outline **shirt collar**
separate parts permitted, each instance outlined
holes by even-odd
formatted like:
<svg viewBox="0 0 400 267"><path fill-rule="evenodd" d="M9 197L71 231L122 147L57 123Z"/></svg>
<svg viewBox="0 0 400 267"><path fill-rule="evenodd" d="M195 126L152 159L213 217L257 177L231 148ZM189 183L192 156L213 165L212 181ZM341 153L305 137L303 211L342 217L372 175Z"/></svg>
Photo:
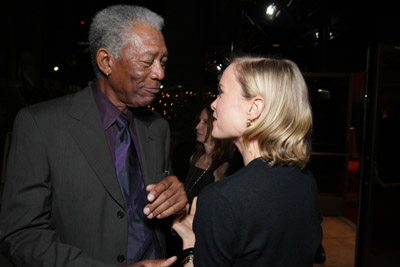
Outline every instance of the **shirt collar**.
<svg viewBox="0 0 400 267"><path fill-rule="evenodd" d="M98 85L98 82L94 82L96 83L93 83L92 89L95 101L98 107L99 112L101 119L103 123L103 129L105 130L112 126L121 113L121 111L113 104L111 102L103 93L100 89ZM133 116L132 112L128 111L127 114L130 121L132 122L133 118Z"/></svg>

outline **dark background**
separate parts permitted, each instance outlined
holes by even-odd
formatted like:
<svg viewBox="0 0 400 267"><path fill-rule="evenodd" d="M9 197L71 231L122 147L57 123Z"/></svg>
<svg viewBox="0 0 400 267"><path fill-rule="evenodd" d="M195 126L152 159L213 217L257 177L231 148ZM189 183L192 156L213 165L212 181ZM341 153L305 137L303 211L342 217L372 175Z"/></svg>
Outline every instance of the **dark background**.
<svg viewBox="0 0 400 267"><path fill-rule="evenodd" d="M304 72L356 72L365 70L366 62L366 50L368 46L377 42L400 43L399 18L393 1L370 2L365 1L323 0L279 0L275 1L282 12L276 21L268 21L265 16L265 11L268 1L249 0L137 1L40 1L36 0L23 3L19 1L4 0L1 9L1 43L2 58L0 65L0 77L2 87L18 87L26 105L84 87L92 77L92 73L87 48L87 33L91 18L97 10L112 4L125 3L143 5L164 16L166 20L165 37L171 55L167 70L166 86L171 88L179 85L194 91L215 86L215 66L231 53L240 51L267 54L277 54L295 61ZM61 67L57 73L52 70L55 65ZM318 31L319 38L315 38Z"/></svg>
<svg viewBox="0 0 400 267"><path fill-rule="evenodd" d="M16 112L22 107L81 90L93 79L88 50L88 28L92 17L96 11L113 4L135 4L145 6L165 17L166 26L164 32L170 56L163 90L149 108L153 108L170 121L174 142L183 144L174 151L181 156L173 164L188 156L186 144L194 126L194 117L203 102L210 101L215 97L218 78L231 53L248 52L269 55L278 55L295 61L303 72L308 83L314 116L313 155L310 165L319 187L323 215L344 215L357 224L358 196L360 180L359 173L364 105L368 49L378 44L400 45L400 19L396 1L326 0L274 0L281 13L275 21L266 20L265 10L270 0L214 0L108 1L102 0L76 1L26 1L2 0L0 12L0 158L4 167L6 135L11 131ZM52 70L57 65L60 71ZM398 87L397 81L393 86Z"/></svg>

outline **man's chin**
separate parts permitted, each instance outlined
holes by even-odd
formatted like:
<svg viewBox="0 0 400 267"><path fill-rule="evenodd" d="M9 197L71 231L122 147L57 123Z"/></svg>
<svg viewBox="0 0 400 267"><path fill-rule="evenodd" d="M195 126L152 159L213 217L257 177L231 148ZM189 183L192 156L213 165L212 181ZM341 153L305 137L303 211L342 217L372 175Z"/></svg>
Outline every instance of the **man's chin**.
<svg viewBox="0 0 400 267"><path fill-rule="evenodd" d="M135 108L146 107L152 103L154 99L154 97L145 97L147 98L143 98L139 100L136 100L136 101L129 104L126 105L131 108Z"/></svg>
<svg viewBox="0 0 400 267"><path fill-rule="evenodd" d="M153 101L155 98L155 96L151 97L148 97L144 98L142 102L138 104L142 107L150 105Z"/></svg>

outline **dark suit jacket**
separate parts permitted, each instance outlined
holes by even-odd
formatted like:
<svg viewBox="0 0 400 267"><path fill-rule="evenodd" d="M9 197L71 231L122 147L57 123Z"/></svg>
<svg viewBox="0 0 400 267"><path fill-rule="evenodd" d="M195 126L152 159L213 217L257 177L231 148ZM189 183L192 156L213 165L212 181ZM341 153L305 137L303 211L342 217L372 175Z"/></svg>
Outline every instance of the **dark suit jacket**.
<svg viewBox="0 0 400 267"><path fill-rule="evenodd" d="M17 115L14 126L12 145L8 160L8 165L0 219L0 240L2 248L12 259L17 266L38 266L42 267L69 266L114 266L127 264L118 262L122 255L126 255L127 247L127 220L123 199L115 172L114 165L102 126L101 120L90 87L81 92L22 109ZM165 176L164 171L170 170L170 135L168 122L147 109L137 109L135 113L135 123L143 167L143 174L146 185L160 181ZM162 221L156 219L152 221L165 257L165 241L162 232Z"/></svg>

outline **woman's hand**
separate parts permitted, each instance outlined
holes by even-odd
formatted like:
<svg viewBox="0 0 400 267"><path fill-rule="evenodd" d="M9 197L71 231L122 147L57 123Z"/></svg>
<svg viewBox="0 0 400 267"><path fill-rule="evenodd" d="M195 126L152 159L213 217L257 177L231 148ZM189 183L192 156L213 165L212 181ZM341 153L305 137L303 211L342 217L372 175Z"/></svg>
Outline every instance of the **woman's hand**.
<svg viewBox="0 0 400 267"><path fill-rule="evenodd" d="M172 227L178 234L182 239L183 241L183 249L191 248L194 247L195 241L195 235L193 231L193 222L194 216L196 212L197 197L196 196L193 200L191 208L189 214L189 204L186 205L186 213L182 216L176 218L173 223Z"/></svg>

